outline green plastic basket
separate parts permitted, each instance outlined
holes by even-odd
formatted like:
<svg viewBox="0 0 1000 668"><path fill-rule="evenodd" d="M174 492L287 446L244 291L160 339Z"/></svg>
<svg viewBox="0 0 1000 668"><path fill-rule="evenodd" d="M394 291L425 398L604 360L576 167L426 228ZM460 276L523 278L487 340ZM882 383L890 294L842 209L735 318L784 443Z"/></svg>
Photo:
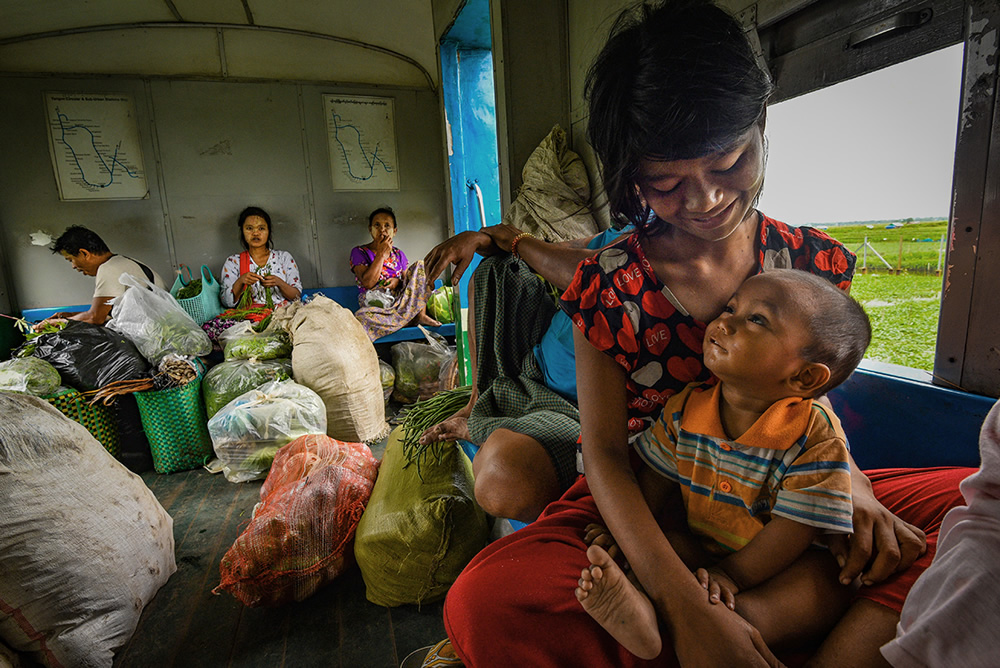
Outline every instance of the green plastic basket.
<svg viewBox="0 0 1000 668"><path fill-rule="evenodd" d="M91 406L81 393L74 389L65 388L56 394L44 398L66 416L84 426L105 448L115 459L120 457L120 440L114 413L110 408L99 404Z"/></svg>
<svg viewBox="0 0 1000 668"><path fill-rule="evenodd" d="M164 474L193 469L203 465L208 457L213 453L211 439L207 429L207 418L200 391L202 375L198 375L195 379L182 386L163 390L136 392L135 394L144 430L148 439L156 473Z"/></svg>

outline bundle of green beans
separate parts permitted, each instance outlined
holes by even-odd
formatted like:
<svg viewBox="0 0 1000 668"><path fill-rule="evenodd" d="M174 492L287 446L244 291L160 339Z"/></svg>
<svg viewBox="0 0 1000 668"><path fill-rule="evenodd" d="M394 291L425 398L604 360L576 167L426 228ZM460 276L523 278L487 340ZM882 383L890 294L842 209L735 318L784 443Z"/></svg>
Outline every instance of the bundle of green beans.
<svg viewBox="0 0 1000 668"><path fill-rule="evenodd" d="M429 398L415 403L409 407L402 419L403 433L401 441L406 466L416 462L419 475L421 466L432 458L437 463L441 462L445 452L444 443L419 444L418 439L425 430L451 416L468 403L472 389L471 384L438 393Z"/></svg>

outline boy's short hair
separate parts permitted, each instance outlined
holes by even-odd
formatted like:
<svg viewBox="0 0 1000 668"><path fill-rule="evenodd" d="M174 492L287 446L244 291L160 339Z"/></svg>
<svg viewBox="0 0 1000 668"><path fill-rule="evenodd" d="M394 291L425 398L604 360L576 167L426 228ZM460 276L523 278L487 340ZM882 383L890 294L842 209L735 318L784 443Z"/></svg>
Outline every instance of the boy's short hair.
<svg viewBox="0 0 1000 668"><path fill-rule="evenodd" d="M830 370L831 374L829 381L815 392L814 396L821 396L843 383L860 363L871 340L871 326L868 316L860 304L848 294L825 279L806 271L789 269L780 271L782 275L801 284L811 292L812 311L807 319L811 343L800 352L802 358L808 362L825 364Z"/></svg>
<svg viewBox="0 0 1000 668"><path fill-rule="evenodd" d="M86 250L91 253L100 255L110 253L110 249L98 234L87 228L78 225L74 225L67 228L55 241L52 247L53 253L60 253L64 252L74 256L79 254L81 250Z"/></svg>

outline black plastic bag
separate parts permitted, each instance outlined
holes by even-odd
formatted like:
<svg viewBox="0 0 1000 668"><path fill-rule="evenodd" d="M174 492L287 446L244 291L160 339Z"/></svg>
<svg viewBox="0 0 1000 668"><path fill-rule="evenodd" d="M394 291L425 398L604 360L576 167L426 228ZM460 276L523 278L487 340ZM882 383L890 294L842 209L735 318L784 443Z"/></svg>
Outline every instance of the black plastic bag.
<svg viewBox="0 0 1000 668"><path fill-rule="evenodd" d="M121 334L102 326L71 320L63 330L39 336L34 342L36 346L33 355L48 362L60 372L64 383L81 391L98 389L114 381L139 379L149 377L151 367L133 343Z"/></svg>

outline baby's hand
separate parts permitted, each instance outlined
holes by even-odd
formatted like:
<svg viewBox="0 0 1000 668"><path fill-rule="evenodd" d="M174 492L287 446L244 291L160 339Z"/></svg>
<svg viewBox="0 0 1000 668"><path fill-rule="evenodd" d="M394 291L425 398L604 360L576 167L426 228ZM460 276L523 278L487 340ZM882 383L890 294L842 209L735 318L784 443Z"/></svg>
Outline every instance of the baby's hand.
<svg viewBox="0 0 1000 668"><path fill-rule="evenodd" d="M698 568L695 573L696 577L703 588L709 592L709 599L712 604L723 602L730 610L735 610L735 595L739 592L739 588L733 580L721 570L716 568Z"/></svg>
<svg viewBox="0 0 1000 668"><path fill-rule="evenodd" d="M623 556L614 538L610 532L605 526L593 523L586 526L585 531L584 541L587 546L593 545L597 545L603 548L609 555L614 560L621 566L623 570L628 571L628 565Z"/></svg>

